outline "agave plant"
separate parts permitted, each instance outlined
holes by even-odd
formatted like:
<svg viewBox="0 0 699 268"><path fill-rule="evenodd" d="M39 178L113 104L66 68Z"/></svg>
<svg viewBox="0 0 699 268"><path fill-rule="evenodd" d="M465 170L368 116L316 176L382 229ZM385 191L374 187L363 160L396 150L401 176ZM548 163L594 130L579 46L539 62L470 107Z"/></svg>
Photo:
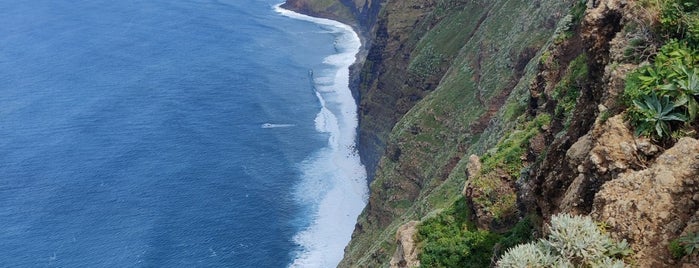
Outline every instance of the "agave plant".
<svg viewBox="0 0 699 268"><path fill-rule="evenodd" d="M690 71L683 66L682 70L686 77L686 79L678 80L677 83L680 90L682 91L684 98L687 98L687 105L689 117L689 121L694 121L699 111L699 105L697 102L696 98L699 97L699 68L694 68Z"/></svg>
<svg viewBox="0 0 699 268"><path fill-rule="evenodd" d="M696 251L695 250L699 249L699 233L691 233L687 235L680 238L679 241L684 247L686 255L690 255L692 254Z"/></svg>
<svg viewBox="0 0 699 268"><path fill-rule="evenodd" d="M699 95L699 69L695 68L690 69L683 65L677 65L673 67L675 75L674 82L660 87L661 92L671 96L676 100L675 103L678 106L686 106L689 121L693 121L699 113L699 104L696 99Z"/></svg>
<svg viewBox="0 0 699 268"><path fill-rule="evenodd" d="M671 135L670 122L673 121L686 122L687 118L684 114L676 110L677 107L684 105L684 103L675 104L669 98L669 96L663 96L659 98L655 93L643 97L643 101L633 100L633 103L638 113L640 118L635 118L636 130L636 135L650 134L654 131L657 136L661 138L669 136Z"/></svg>

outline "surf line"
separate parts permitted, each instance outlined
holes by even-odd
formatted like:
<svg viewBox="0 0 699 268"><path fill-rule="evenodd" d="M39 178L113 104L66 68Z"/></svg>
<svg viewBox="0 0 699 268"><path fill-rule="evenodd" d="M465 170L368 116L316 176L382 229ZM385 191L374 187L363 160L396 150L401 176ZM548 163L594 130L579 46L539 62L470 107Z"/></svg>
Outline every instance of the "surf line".
<svg viewBox="0 0 699 268"><path fill-rule="evenodd" d="M350 26L332 20L311 17L280 8L281 4L274 6L275 11L284 16L295 19L307 21L331 28L336 38L333 44L336 53L325 58L323 63L336 72L329 74L309 71L309 79L321 105L321 109L316 118L316 131L329 134L328 145L302 163L302 179L296 191L301 204L312 208L312 218L309 226L295 235L294 240L302 249L296 253L290 267L335 267L343 257L344 248L350 240L358 216L366 204L368 193L366 178L366 170L360 161L356 148L356 130L358 126L357 106L349 87L349 68L355 61L361 45L359 37ZM331 83L315 83L315 79L328 79Z"/></svg>

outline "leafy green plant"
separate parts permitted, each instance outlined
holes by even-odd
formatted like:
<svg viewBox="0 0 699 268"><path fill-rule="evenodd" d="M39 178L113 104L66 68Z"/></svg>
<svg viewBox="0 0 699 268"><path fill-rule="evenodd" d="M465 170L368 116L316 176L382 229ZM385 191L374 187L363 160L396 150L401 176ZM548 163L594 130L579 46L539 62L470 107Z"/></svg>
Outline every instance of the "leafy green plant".
<svg viewBox="0 0 699 268"><path fill-rule="evenodd" d="M678 239L676 239L669 242L668 248L672 257L676 259L680 259L686 255L685 249L683 245L680 243Z"/></svg>
<svg viewBox="0 0 699 268"><path fill-rule="evenodd" d="M630 108L628 114L632 124L636 129L636 135L647 135L662 139L669 139L683 124L678 123L693 123L699 114L699 70L696 66L699 62L699 51L688 46L686 42L671 41L660 49L653 63L640 68L627 76L627 82L624 94L624 101Z"/></svg>
<svg viewBox="0 0 699 268"><path fill-rule="evenodd" d="M417 239L421 245L420 262L423 267L488 267L492 254L492 249L501 238L498 234L483 230L478 230L468 221L469 210L464 198L460 198L451 207L435 216L426 220L418 226Z"/></svg>
<svg viewBox="0 0 699 268"><path fill-rule="evenodd" d="M620 243L616 242L608 235L602 232L591 218L587 216L571 216L566 214L552 216L548 238L515 247L507 251L498 262L496 266L505 268L514 267L626 267L620 258L631 253L625 240Z"/></svg>
<svg viewBox="0 0 699 268"><path fill-rule="evenodd" d="M678 241L682 245L685 250L686 255L690 255L694 253L695 253L695 251L699 249L699 233L691 233L687 235L680 237Z"/></svg>
<svg viewBox="0 0 699 268"><path fill-rule="evenodd" d="M682 114L674 110L680 105L671 102L668 95L659 98L654 93L649 96L644 96L643 101L633 100L637 113L634 123L637 135L645 135L650 134L654 131L655 135L661 138L670 136L672 132L670 126L671 121L687 122L687 118Z"/></svg>
<svg viewBox="0 0 699 268"><path fill-rule="evenodd" d="M667 84L662 86L661 89L667 95L672 96L687 107L687 113L689 117L689 121L693 121L696 117L699 109L699 105L696 99L699 95L699 68L688 68L684 65L672 65L673 68L676 74L677 78L674 78L674 83Z"/></svg>
<svg viewBox="0 0 699 268"><path fill-rule="evenodd" d="M695 0L663 0L660 7L661 11L659 19L661 32L671 37L685 39L691 42L694 46L699 45L699 3Z"/></svg>
<svg viewBox="0 0 699 268"><path fill-rule="evenodd" d="M533 232L534 231L533 220L533 216L527 216L518 222L513 228L509 230L499 242L499 243L504 251L520 244L526 243L531 241L535 239Z"/></svg>

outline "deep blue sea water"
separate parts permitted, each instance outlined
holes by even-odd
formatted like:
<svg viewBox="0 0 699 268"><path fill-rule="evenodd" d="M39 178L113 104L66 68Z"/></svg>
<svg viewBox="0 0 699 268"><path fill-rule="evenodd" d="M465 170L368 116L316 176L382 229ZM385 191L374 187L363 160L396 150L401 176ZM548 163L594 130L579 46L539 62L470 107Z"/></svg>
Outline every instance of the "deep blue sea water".
<svg viewBox="0 0 699 268"><path fill-rule="evenodd" d="M330 26L283 16L273 9L278 0L171 1L157 0L86 1L38 0L30 1L0 1L0 267L285 267L293 263L299 267L330 267L342 252L330 254L319 249L336 250L347 240L366 191L353 147L356 117L342 85L343 65L334 60L348 34ZM342 222L342 232L322 231L336 226ZM356 189L348 190L344 181L351 180ZM334 248L320 242L336 240ZM344 209L345 199L351 200L350 209ZM328 199L329 195L342 197L342 201ZM335 256L330 260L319 260L328 255ZM343 211L336 216L326 211Z"/></svg>

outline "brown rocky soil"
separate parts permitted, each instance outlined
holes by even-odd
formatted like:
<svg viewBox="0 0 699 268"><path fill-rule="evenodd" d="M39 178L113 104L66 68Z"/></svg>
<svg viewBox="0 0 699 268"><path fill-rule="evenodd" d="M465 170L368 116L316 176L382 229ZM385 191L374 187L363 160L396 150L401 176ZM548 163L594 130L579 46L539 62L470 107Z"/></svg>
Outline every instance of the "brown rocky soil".
<svg viewBox="0 0 699 268"><path fill-rule="evenodd" d="M399 228L396 234L397 249L390 261L390 268L405 268L418 267L420 266L420 262L418 258L417 241L415 241L415 235L417 231L417 226L420 221L411 221L399 227Z"/></svg>
<svg viewBox="0 0 699 268"><path fill-rule="evenodd" d="M627 239L636 253L634 257L640 267L667 267L676 263L671 259L667 248L669 241L681 235L691 219L699 212L699 141L691 138L682 138L671 148L661 154L654 163L646 169L636 171L630 170L621 174L615 179L604 184L595 197L592 215L598 220L608 224L610 233L619 238Z"/></svg>

